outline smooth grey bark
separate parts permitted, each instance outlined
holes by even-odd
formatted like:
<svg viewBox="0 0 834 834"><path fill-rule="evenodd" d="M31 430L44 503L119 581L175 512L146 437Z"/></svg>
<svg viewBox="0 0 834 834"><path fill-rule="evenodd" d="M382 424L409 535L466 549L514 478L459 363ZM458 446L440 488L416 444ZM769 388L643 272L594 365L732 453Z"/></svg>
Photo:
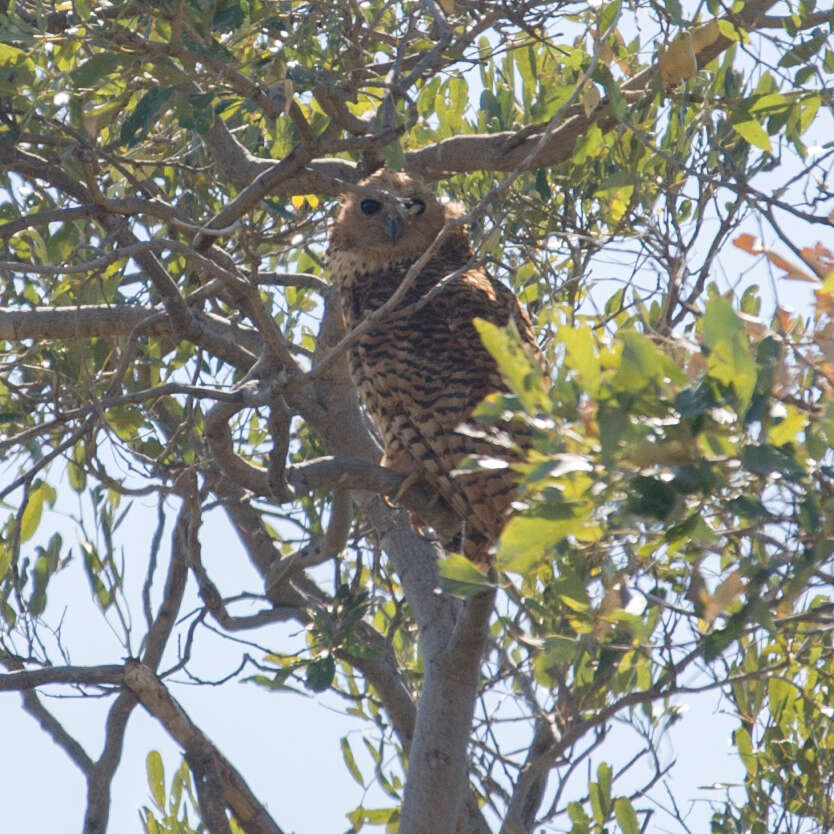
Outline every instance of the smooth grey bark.
<svg viewBox="0 0 834 834"><path fill-rule="evenodd" d="M460 609L455 626L444 645L435 629L425 629L421 637L424 654L425 676L417 716L414 739L411 750L399 834L452 834L464 809L468 783L468 763L467 748L479 685L480 667L496 592L491 590L470 597Z"/></svg>

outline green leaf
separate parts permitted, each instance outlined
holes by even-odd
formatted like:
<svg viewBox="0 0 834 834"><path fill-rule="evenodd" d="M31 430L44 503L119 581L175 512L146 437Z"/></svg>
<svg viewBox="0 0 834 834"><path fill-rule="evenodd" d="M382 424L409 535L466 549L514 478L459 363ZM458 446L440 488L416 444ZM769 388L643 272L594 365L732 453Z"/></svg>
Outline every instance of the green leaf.
<svg viewBox="0 0 834 834"><path fill-rule="evenodd" d="M618 120L622 120L626 118L628 111L627 103L617 80L605 66L601 66L598 70L607 95L608 103L614 117Z"/></svg>
<svg viewBox="0 0 834 834"><path fill-rule="evenodd" d="M576 639L565 637L558 635L551 635L545 639L542 657L547 667L555 665L565 665L573 662L576 657L579 650L579 646Z"/></svg>
<svg viewBox="0 0 834 834"><path fill-rule="evenodd" d="M566 348L566 364L576 370L579 377L585 393L593 399L598 396L602 377L602 371L598 352L592 330L588 325L574 328L565 326L559 329L559 340Z"/></svg>
<svg viewBox="0 0 834 834"><path fill-rule="evenodd" d="M743 42L748 40L746 32L735 23L727 19L719 18L717 22L718 29L722 35L731 41Z"/></svg>
<svg viewBox="0 0 834 834"><path fill-rule="evenodd" d="M755 777L758 771L758 761L753 751L752 740L750 734L744 727L735 730L733 736L733 740L739 752L739 755L748 773L751 777Z"/></svg>
<svg viewBox="0 0 834 834"><path fill-rule="evenodd" d="M791 404L786 409L786 415L784 419L776 425L770 428L768 432L768 439L775 446L781 446L796 441L797 436L800 432L804 431L809 422L809 417L805 412L801 411Z"/></svg>
<svg viewBox="0 0 834 834"><path fill-rule="evenodd" d="M154 802L160 810L164 811L166 795L164 783L164 767L162 758L159 752L154 750L149 752L146 758L146 771L149 785Z"/></svg>
<svg viewBox="0 0 834 834"><path fill-rule="evenodd" d="M344 735L340 740L342 756L349 773L352 777L360 786L364 787L364 780L360 771L357 765L348 740Z"/></svg>
<svg viewBox="0 0 834 834"><path fill-rule="evenodd" d="M4 542L0 541L0 583L2 581L8 572L11 564L12 552L10 547Z"/></svg>
<svg viewBox="0 0 834 834"><path fill-rule="evenodd" d="M396 139L386 145L382 150L382 155L386 166L389 170L396 171L402 171L405 167L405 154L400 140Z"/></svg>
<svg viewBox="0 0 834 834"><path fill-rule="evenodd" d="M38 555L35 561L32 573L33 587L29 602L29 612L35 615L40 615L46 608L46 592L48 584L53 574L57 571L61 564L60 555L62 540L60 534L56 533L52 535L46 549L41 547L37 548Z"/></svg>
<svg viewBox="0 0 834 834"><path fill-rule="evenodd" d="M27 503L21 517L20 526L20 536L19 541L22 543L28 541L35 533L41 521L46 491L45 484L41 483L40 485L30 490Z"/></svg>
<svg viewBox="0 0 834 834"><path fill-rule="evenodd" d="M662 373L662 365L661 358L657 349L650 339L644 335L635 331L627 331L622 334L623 347L619 367L611 383L618 389L628 391L639 391L646 387L651 381L659 378Z"/></svg>
<svg viewBox="0 0 834 834"><path fill-rule="evenodd" d="M772 153L772 147L769 135L761 125L755 120L748 120L737 123L732 123L732 128L744 139L751 144L769 153Z"/></svg>
<svg viewBox="0 0 834 834"><path fill-rule="evenodd" d="M740 401L739 411L743 412L751 399L757 382L757 366L751 354L748 340L741 320L724 297L715 297L707 305L702 321L703 343L709 348L708 367L710 375L725 385L732 386Z"/></svg>
<svg viewBox="0 0 834 834"><path fill-rule="evenodd" d="M353 811L345 815L352 824L354 831L359 831L365 823L377 825L385 824L395 818L399 818L399 808L371 809L367 809L360 805Z"/></svg>
<svg viewBox="0 0 834 834"><path fill-rule="evenodd" d="M162 111L173 91L173 87L155 87L143 95L132 112L125 118L120 133L120 140L123 145L132 146L138 143L140 139L144 137L150 125Z"/></svg>
<svg viewBox="0 0 834 834"><path fill-rule="evenodd" d="M474 324L479 333L483 343L498 365L503 377L510 389L518 398L527 413L533 415L547 410L549 405L545 389L544 377L541 369L531 357L521 341L514 324L503 328L483 319L475 318Z"/></svg>
<svg viewBox="0 0 834 834"><path fill-rule="evenodd" d="M561 502L539 505L530 511L512 518L501 535L497 564L504 571L526 575L538 565L550 560L554 548L568 536L572 535L583 541L596 540L601 534L600 526L588 523L592 509L590 504Z"/></svg>
<svg viewBox="0 0 834 834"><path fill-rule="evenodd" d="M803 468L792 455L782 449L767 445L748 445L742 450L741 461L744 467L750 471L758 474L767 475L777 472L789 480L795 481L802 477L805 473Z"/></svg>
<svg viewBox="0 0 834 834"><path fill-rule="evenodd" d="M616 0L608 4L603 8L600 14L598 26L598 31L602 34L606 32L617 20L620 14L620 0Z"/></svg>
<svg viewBox="0 0 834 834"><path fill-rule="evenodd" d="M114 599L114 592L109 589L101 577L105 570L105 567L94 544L90 541L82 538L80 544L84 557L84 566L92 589L98 603L105 610L111 605Z"/></svg>
<svg viewBox="0 0 834 834"><path fill-rule="evenodd" d="M598 767L597 776L599 788L599 796L603 813L606 820L610 813L612 794L612 770L609 764L603 762Z"/></svg>
<svg viewBox="0 0 834 834"><path fill-rule="evenodd" d="M441 589L446 593L461 597L471 596L494 587L484 574L470 561L461 554L453 553L438 561L438 566Z"/></svg>
<svg viewBox="0 0 834 834"><path fill-rule="evenodd" d="M106 77L116 70L128 67L136 60L135 56L122 54L114 52L104 52L96 55L82 63L70 73L70 77L76 89L90 88L98 85L107 80Z"/></svg>
<svg viewBox="0 0 834 834"><path fill-rule="evenodd" d="M599 784L595 782L589 782L589 796L594 819L598 826L602 826L606 818L603 810L603 806Z"/></svg>
<svg viewBox="0 0 834 834"><path fill-rule="evenodd" d="M617 821L624 834L640 834L640 827L638 821L637 815L629 799L625 797L618 797L614 805L615 814Z"/></svg>
<svg viewBox="0 0 834 834"><path fill-rule="evenodd" d="M630 481L630 486L633 491L628 498L629 511L636 514L653 518L662 521L669 517L678 502L678 497L669 484L656 478L645 476L637 476Z"/></svg>
<svg viewBox="0 0 834 834"><path fill-rule="evenodd" d="M308 690L315 692L321 692L327 690L331 685L335 676L335 662L333 657L329 654L310 662L307 666L305 676L305 685Z"/></svg>
<svg viewBox="0 0 834 834"><path fill-rule="evenodd" d="M591 829L591 819L587 814L583 806L578 802L569 802L567 809L568 816L573 824L571 830L571 834L587 834Z"/></svg>
<svg viewBox="0 0 834 834"><path fill-rule="evenodd" d="M767 519L772 517L772 514L767 510L759 499L755 497L746 495L742 495L728 502L727 507L729 511L744 518L753 519Z"/></svg>
<svg viewBox="0 0 834 834"><path fill-rule="evenodd" d="M35 81L35 64L24 51L5 43L0 43L0 92L6 92L6 87L9 94L14 94L24 85Z"/></svg>
<svg viewBox="0 0 834 834"><path fill-rule="evenodd" d="M768 112L779 112L789 108L792 103L791 99L781 93L769 93L758 97L749 108L749 113Z"/></svg>

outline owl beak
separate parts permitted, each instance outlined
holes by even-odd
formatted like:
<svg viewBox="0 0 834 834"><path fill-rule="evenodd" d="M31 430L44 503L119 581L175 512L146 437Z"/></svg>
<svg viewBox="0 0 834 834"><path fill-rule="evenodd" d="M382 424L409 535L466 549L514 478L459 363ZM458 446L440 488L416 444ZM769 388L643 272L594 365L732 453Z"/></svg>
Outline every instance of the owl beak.
<svg viewBox="0 0 834 834"><path fill-rule="evenodd" d="M396 244L403 234L404 228L403 222L401 218L398 214L390 214L386 220L385 229L387 235L393 244Z"/></svg>

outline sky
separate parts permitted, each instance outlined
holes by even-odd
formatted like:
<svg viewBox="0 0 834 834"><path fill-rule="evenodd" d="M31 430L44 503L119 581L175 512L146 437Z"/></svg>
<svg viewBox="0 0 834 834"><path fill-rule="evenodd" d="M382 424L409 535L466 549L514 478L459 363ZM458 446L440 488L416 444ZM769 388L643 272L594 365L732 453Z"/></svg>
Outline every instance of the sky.
<svg viewBox="0 0 834 834"><path fill-rule="evenodd" d="M177 674L165 683L195 722L238 769L286 833L343 832L351 827L344 815L361 804L368 808L390 807L394 803L376 787L366 794L345 770L339 740L347 735L361 772L368 780L374 771L360 738L368 725L345 712L345 703L335 696L269 692L251 683L233 681L218 687L195 686ZM20 707L18 693L0 693L0 710L5 717L3 739L8 763L0 780L0 798L5 831L79 831L87 792L81 773ZM717 694L708 693L675 701L686 712L661 748L666 764L677 756L679 762L668 779L695 831L705 829L710 815L707 801L720 793L708 787L717 781L738 783L743 773L729 743L734 721L716 711ZM163 755L167 784L180 761L179 748L140 706L131 715L122 762L115 777L109 832L141 832L138 807L151 804L145 768L146 753L156 749ZM71 649L71 662L78 665L116 662L126 654L104 617L91 601L77 546L73 563L53 578L49 595L68 602L62 618L63 643ZM224 593L246 588L257 594L261 584L221 512L208 513L201 535L206 566ZM76 735L90 755L97 757L103 741L103 724L111 699L48 697L59 689L40 689L43 703ZM124 548L127 596L134 611L156 517L155 504L132 510L119 538ZM196 644L192 672L217 679L236 667L244 650L260 661L263 653L204 636ZM299 643L298 626L279 624L236 635L278 651ZM615 724L610 739L591 760L594 774L599 761L626 761L634 750L631 734ZM68 545L75 540L74 522L61 512L46 513L36 538L45 543L52 533L59 531ZM200 605L191 581L182 613ZM651 831L674 830L658 809ZM164 571L167 540L159 561ZM584 784L588 774L583 770L576 778ZM168 528L176 515L172 506ZM56 508L66 502L64 491Z"/></svg>
<svg viewBox="0 0 834 834"><path fill-rule="evenodd" d="M286 833L341 832L350 828L344 814L359 805L385 808L393 802L376 787L365 793L346 771L340 751L340 737L348 736L361 771L369 776L373 770L359 738L368 725L345 713L345 703L332 694L315 695L268 692L250 683L234 681L218 687L194 686L176 675L170 689L189 714L240 771ZM85 805L85 785L79 772L27 714L20 711L18 693L0 693L5 760L0 781L0 798L4 831L79 831ZM716 692L678 699L685 712L662 748L664 755L679 762L668 779L694 832L708 829L708 800L722 798L722 791L709 787L717 782L740 782L744 773L729 740L736 722L718 710ZM75 542L74 497L63 489L56 511L46 513L33 544L44 544L55 530L74 546L74 562L53 578L49 595L68 602L62 617L62 636L75 664L110 663L126 654L115 633L91 599ZM114 782L110 832L139 832L138 807L150 803L145 767L146 754L154 748L163 754L168 778L179 764L179 751L154 720L137 707L131 718L121 763ZM222 589L233 593L244 587L257 594L262 585L219 510L208 515L201 534L207 566ZM810 311L811 287L779 279L769 267L730 247L721 255L727 284L742 272L762 285L766 309L778 303L800 311ZM44 704L74 731L92 757L97 757L103 738L103 722L111 699L55 698L56 688L40 691ZM157 507L139 501L120 532L126 566L126 592L134 612L155 521ZM194 666L210 678L224 674L236 667L242 649L221 639L198 642ZM272 625L241 636L282 652L304 639L295 626ZM614 726L614 755L627 759L630 751L628 734ZM795 241L802 246L816 243L818 232L794 223ZM676 830L670 820L658 811L648 829L652 831ZM818 139L809 136L809 145L828 140L829 121L820 124ZM192 582L183 612L199 606ZM762 234L754 217L741 231ZM590 768L612 753L604 745ZM247 649L257 659L262 659L258 649ZM175 513L172 502L168 532Z"/></svg>

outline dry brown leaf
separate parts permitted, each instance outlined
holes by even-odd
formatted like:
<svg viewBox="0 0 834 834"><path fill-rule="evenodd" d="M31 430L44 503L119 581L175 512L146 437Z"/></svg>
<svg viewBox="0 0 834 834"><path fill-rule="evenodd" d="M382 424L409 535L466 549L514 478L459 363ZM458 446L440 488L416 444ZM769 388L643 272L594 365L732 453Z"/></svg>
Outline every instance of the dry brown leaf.
<svg viewBox="0 0 834 834"><path fill-rule="evenodd" d="M721 35L716 19L692 31L683 33L664 51L660 54L659 61L662 79L666 85L675 85L686 79L690 78L698 71L698 55Z"/></svg>
<svg viewBox="0 0 834 834"><path fill-rule="evenodd" d="M586 118L590 118L590 117L596 109L599 104L601 99L601 95L598 88L593 84L589 84L586 88L583 94L582 101L583 108Z"/></svg>
<svg viewBox="0 0 834 834"><path fill-rule="evenodd" d="M705 372L707 368L707 362L706 358L701 352L692 354L685 369L685 373L690 380L694 380L702 376Z"/></svg>
<svg viewBox="0 0 834 834"><path fill-rule="evenodd" d="M699 27L692 32L693 43L693 47L696 54L700 54L703 50L715 42L721 35L717 20L712 20L704 25Z"/></svg>
<svg viewBox="0 0 834 834"><path fill-rule="evenodd" d="M751 254L756 255L760 254L766 250L760 237L744 233L740 235L732 241L733 245Z"/></svg>
<svg viewBox="0 0 834 834"><path fill-rule="evenodd" d="M822 364L823 368L832 366L831 363L834 362L834 340L829 338L819 337L813 340L822 353L825 360ZM827 377L831 378L828 371L824 371Z"/></svg>
<svg viewBox="0 0 834 834"><path fill-rule="evenodd" d="M830 362L824 362L817 366L817 368L821 373L825 375L829 382L834 382L834 365Z"/></svg>
<svg viewBox="0 0 834 834"><path fill-rule="evenodd" d="M779 277L790 280L796 280L814 283L818 283L818 279L786 259L765 245L759 237L744 233L732 241L735 246L752 255L765 254L769 261L779 268L785 270L785 274Z"/></svg>
<svg viewBox="0 0 834 834"><path fill-rule="evenodd" d="M783 333L789 333L796 325L796 319L792 312L781 307L777 307L776 313L776 317L779 323L780 328Z"/></svg>
<svg viewBox="0 0 834 834"><path fill-rule="evenodd" d="M761 319L742 312L737 314L743 323L746 333L750 336L753 341L759 341L769 333L770 329Z"/></svg>
<svg viewBox="0 0 834 834"><path fill-rule="evenodd" d="M697 60L692 33L686 32L674 41L658 56L662 79L665 85L670 86L676 85L685 79L692 77L697 71Z"/></svg>
<svg viewBox="0 0 834 834"><path fill-rule="evenodd" d="M606 590L595 618L593 633L594 637L597 641L602 641L613 625L609 618L612 613L622 608L622 599L619 584Z"/></svg>
<svg viewBox="0 0 834 834"><path fill-rule="evenodd" d="M614 52L609 42L605 40L598 48L599 59L608 67L614 60Z"/></svg>
<svg viewBox="0 0 834 834"><path fill-rule="evenodd" d="M816 308L818 313L830 315L834 315L834 294L815 289L814 294L816 298Z"/></svg>
<svg viewBox="0 0 834 834"><path fill-rule="evenodd" d="M779 277L791 280L798 280L813 283L818 283L818 279L776 253L769 249L765 249L769 261L779 268L785 270L785 274Z"/></svg>
<svg viewBox="0 0 834 834"><path fill-rule="evenodd" d="M714 594L710 595L705 591L700 592L704 603L704 609L703 618L710 624L732 604L745 590L745 585L740 571L734 571L728 578L717 587Z"/></svg>
<svg viewBox="0 0 834 834"><path fill-rule="evenodd" d="M801 254L806 264L811 267L819 278L824 279L834 272L834 254L819 242L812 248L807 246L801 250Z"/></svg>

